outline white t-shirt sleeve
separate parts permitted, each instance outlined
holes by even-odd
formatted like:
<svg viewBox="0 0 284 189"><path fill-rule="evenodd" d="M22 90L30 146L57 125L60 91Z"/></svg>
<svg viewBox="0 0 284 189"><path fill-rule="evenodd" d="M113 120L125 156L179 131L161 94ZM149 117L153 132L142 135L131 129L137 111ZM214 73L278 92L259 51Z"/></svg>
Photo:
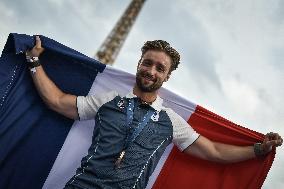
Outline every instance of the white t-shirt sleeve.
<svg viewBox="0 0 284 189"><path fill-rule="evenodd" d="M184 150L194 142L199 136L199 135L185 120L171 109L168 109L167 112L168 116L169 116L172 122L173 128L173 143L182 151Z"/></svg>
<svg viewBox="0 0 284 189"><path fill-rule="evenodd" d="M84 120L93 119L95 116L99 108L104 104L114 99L118 94L116 91L112 91L108 93L96 96L92 95L86 96L78 96L77 99L77 107L79 118L80 120Z"/></svg>

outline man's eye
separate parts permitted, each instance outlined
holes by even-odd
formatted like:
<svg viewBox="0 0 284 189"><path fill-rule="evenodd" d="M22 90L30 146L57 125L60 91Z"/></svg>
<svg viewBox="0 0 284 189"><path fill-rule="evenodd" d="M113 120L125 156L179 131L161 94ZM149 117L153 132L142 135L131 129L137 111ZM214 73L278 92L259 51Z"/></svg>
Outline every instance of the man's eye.
<svg viewBox="0 0 284 189"><path fill-rule="evenodd" d="M141 63L145 66L150 66L151 64L152 63L148 61L144 61Z"/></svg>
<svg viewBox="0 0 284 189"><path fill-rule="evenodd" d="M157 71L160 72L164 72L166 70L162 67L157 67Z"/></svg>

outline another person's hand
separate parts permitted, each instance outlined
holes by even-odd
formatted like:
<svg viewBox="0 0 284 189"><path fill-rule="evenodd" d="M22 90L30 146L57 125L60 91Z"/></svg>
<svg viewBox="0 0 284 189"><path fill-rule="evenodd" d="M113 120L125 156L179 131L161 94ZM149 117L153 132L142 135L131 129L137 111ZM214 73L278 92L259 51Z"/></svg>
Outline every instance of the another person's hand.
<svg viewBox="0 0 284 189"><path fill-rule="evenodd" d="M30 50L26 52L26 55L30 57L39 57L40 55L44 50L44 49L41 44L41 41L39 36L36 36L36 43L34 47Z"/></svg>

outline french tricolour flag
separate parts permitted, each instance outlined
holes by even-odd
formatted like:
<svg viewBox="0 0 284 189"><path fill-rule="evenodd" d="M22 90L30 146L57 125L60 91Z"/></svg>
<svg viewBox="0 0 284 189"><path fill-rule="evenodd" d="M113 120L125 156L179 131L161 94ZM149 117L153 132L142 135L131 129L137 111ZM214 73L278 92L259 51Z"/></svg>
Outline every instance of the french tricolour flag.
<svg viewBox="0 0 284 189"><path fill-rule="evenodd" d="M80 165L81 158L86 155L91 142L94 120L84 121L75 121L64 117L48 109L39 96L35 88L26 64L24 52L34 46L34 37L20 34L10 34L0 59L0 189L58 189L63 188L65 184L75 173L76 168ZM232 164L219 164L202 160L183 154L173 145L169 145L160 160L148 183L147 188L178 189L190 188L195 189L242 189L246 188L257 189L261 187L274 159L275 149L265 157ZM40 36L45 50L41 58L42 64L48 75L64 92L79 95L97 94L115 90L122 94L127 94L133 87L135 80L135 76L130 74L104 65L99 62L44 36ZM264 135L235 124L181 97L166 89L161 89L159 94L164 100L165 105L170 107L184 118L196 131L212 140L237 145L250 145L263 139Z"/></svg>

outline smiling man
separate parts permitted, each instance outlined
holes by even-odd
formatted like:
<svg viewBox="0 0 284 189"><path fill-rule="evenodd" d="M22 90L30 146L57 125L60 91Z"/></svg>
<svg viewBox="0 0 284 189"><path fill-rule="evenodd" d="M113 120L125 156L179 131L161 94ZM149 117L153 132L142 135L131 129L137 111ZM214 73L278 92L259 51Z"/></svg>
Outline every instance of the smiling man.
<svg viewBox="0 0 284 189"><path fill-rule="evenodd" d="M218 143L210 140L194 131L190 125L171 109L163 106L163 101L158 95L158 91L163 84L170 78L171 72L178 67L180 60L180 54L164 40L147 41L142 48L142 54L137 67L136 82L132 90L125 96L119 94L115 91L99 96L75 96L71 94L65 94L51 81L40 64L38 56L45 50L41 47L40 37L36 37L36 45L31 51L27 52L27 59L35 85L45 103L52 109L70 118L83 120L88 119L95 119L96 125L93 136L92 143L88 151L88 155L82 159L81 166L77 169L76 173L66 184L65 188L145 188L149 179L166 147L172 142L183 152L209 161L213 161L221 163L230 163L242 161L264 155L271 151L272 147L282 145L283 139L276 133L271 133L267 134L264 141L253 146L236 146Z"/></svg>

